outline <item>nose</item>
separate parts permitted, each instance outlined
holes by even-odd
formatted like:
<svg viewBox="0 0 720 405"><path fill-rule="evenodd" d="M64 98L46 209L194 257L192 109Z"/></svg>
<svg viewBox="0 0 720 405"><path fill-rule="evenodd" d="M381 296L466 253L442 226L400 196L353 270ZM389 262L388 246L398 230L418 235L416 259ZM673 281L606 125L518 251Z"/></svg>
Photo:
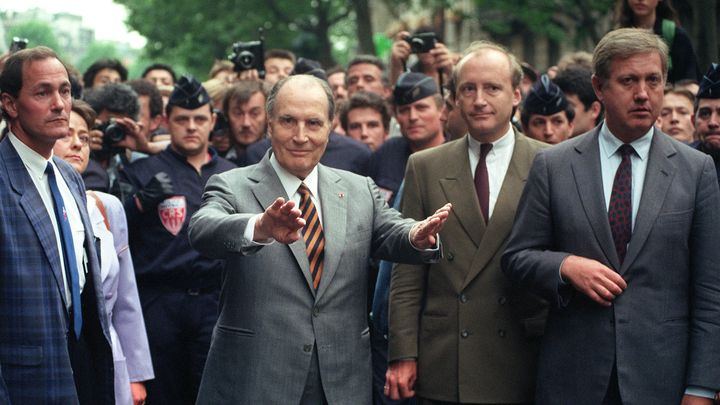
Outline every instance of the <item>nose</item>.
<svg viewBox="0 0 720 405"><path fill-rule="evenodd" d="M636 90L635 97L635 101L639 102L643 102L649 99L648 90L648 85L643 79L638 85L637 92Z"/></svg>
<svg viewBox="0 0 720 405"><path fill-rule="evenodd" d="M245 127L249 127L251 126L251 122L249 114L245 114L242 119L242 126Z"/></svg>
<svg viewBox="0 0 720 405"><path fill-rule="evenodd" d="M364 124L361 127L361 135L360 133L361 139L366 139L369 137L368 130L368 126Z"/></svg>
<svg viewBox="0 0 720 405"><path fill-rule="evenodd" d="M61 95L59 91L54 91L52 99L50 108L54 111L59 111L64 109L65 105L65 98Z"/></svg>
<svg viewBox="0 0 720 405"><path fill-rule="evenodd" d="M307 132L304 123L300 122L295 130L295 134L293 136L293 140L295 143L302 144L307 142L308 140Z"/></svg>
<svg viewBox="0 0 720 405"><path fill-rule="evenodd" d="M477 92L476 91L476 96L474 100L473 101L475 106L481 107L487 104L485 99L483 93L479 88Z"/></svg>
<svg viewBox="0 0 720 405"><path fill-rule="evenodd" d="M675 111L673 110L671 113L671 117L670 121L671 123L675 123L679 122L679 114Z"/></svg>

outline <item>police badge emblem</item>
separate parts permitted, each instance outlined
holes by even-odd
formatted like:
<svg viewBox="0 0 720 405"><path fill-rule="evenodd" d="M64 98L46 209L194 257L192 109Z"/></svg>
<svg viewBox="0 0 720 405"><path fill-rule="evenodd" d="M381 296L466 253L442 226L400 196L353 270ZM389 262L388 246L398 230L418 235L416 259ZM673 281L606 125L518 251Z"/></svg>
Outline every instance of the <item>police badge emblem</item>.
<svg viewBox="0 0 720 405"><path fill-rule="evenodd" d="M166 199L158 205L158 214L162 224L168 232L175 236L180 232L184 224L186 216L186 201L185 196L174 196Z"/></svg>

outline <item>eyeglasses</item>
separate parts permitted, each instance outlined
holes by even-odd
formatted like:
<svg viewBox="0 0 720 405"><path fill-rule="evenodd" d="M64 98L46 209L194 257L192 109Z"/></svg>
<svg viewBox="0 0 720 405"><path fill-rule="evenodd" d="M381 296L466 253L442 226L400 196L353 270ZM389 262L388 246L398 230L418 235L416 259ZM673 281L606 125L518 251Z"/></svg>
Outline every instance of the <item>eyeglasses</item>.
<svg viewBox="0 0 720 405"><path fill-rule="evenodd" d="M73 139L73 138L77 138L80 142L83 147L87 146L89 145L90 137L88 134L73 134L62 137L57 141L61 142L66 143L71 143Z"/></svg>

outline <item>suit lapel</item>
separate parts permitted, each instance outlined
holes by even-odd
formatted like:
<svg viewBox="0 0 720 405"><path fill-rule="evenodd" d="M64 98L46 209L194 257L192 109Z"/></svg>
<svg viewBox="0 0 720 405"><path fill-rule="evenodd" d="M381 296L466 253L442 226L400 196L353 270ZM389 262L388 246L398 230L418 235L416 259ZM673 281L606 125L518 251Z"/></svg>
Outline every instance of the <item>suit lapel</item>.
<svg viewBox="0 0 720 405"><path fill-rule="evenodd" d="M258 164L256 168L248 175L249 179L256 182L251 188L253 194L260 205L264 209L271 205L280 195L287 200L289 199L274 169L269 161L269 152ZM287 245L295 259L305 279L307 284L313 295L315 294L312 284L312 280L309 268L309 263L302 238L288 245Z"/></svg>
<svg viewBox="0 0 720 405"><path fill-rule="evenodd" d="M319 300L328 287L338 270L338 266L345 247L347 220L347 200L350 196L346 196L348 191L344 189L341 179L337 174L329 170L322 165L318 165L318 190L321 204L323 229L325 241L323 273L319 285L316 299Z"/></svg>
<svg viewBox="0 0 720 405"><path fill-rule="evenodd" d="M65 292L60 262L61 258L58 250L57 241L52 223L41 197L23 163L7 137L0 144L0 161L4 162L5 167L8 174L7 178L12 187L20 196L20 205L25 213L33 228L44 251L64 305L67 307Z"/></svg>
<svg viewBox="0 0 720 405"><path fill-rule="evenodd" d="M508 236L512 227L518 203L524 187L532 160L532 151L526 137L515 132L515 144L511 160L489 222L486 229L483 233L479 249L475 252L469 272L462 287L464 288L486 267L488 263L496 254Z"/></svg>
<svg viewBox="0 0 720 405"><path fill-rule="evenodd" d="M609 262L615 269L619 269L619 259L616 252L607 216L607 210L604 198L598 138L600 126L591 134L586 135L578 144L574 146L577 153L573 156L571 165L580 201L594 233L595 237Z"/></svg>
<svg viewBox="0 0 720 405"><path fill-rule="evenodd" d="M465 140L458 142L454 142L448 155L453 157L447 161L447 175L438 181L447 200L453 203L451 214L456 216L461 226L476 246L480 245L486 226L481 214L478 200L475 192L474 181L471 175L468 152L467 134Z"/></svg>
<svg viewBox="0 0 720 405"><path fill-rule="evenodd" d="M641 198L631 239L628 248L627 254L622 266L621 274L626 271L640 252L659 213L675 173L676 168L670 159L677 151L661 131L655 130L649 154L646 174Z"/></svg>

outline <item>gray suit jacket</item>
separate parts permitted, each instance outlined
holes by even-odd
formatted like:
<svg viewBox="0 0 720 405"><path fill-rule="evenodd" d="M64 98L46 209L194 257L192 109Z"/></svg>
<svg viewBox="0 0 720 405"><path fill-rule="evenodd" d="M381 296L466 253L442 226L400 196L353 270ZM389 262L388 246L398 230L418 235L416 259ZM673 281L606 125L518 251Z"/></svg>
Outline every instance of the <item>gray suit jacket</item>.
<svg viewBox="0 0 720 405"><path fill-rule="evenodd" d="M625 261L620 265L613 244L603 192L598 144L598 128L591 132L539 153L536 158L526 186L508 247L503 257L503 270L517 283L533 288L555 304L549 316L541 351L536 404L600 404L606 391L611 371L616 362L620 393L624 404L678 404L687 385L716 389L720 388L720 247L720 198L714 165L710 158L656 130L651 145L644 187ZM558 270L569 253L594 259L616 270L627 281L628 287L609 307L602 307L560 280Z"/></svg>
<svg viewBox="0 0 720 405"><path fill-rule="evenodd" d="M323 215L323 226L326 243L324 272L317 292L313 289L303 239L288 245L276 243L262 247L253 247L242 237L248 220L268 207L278 196L288 198L267 156L257 165L233 170L212 177L207 184L201 209L193 216L189 227L192 245L205 255L228 260L223 276L219 319L214 332L198 398L199 404L299 404L309 369L313 346L317 347L321 377L329 404L369 404L371 395L370 345L367 321L368 262L371 257L415 263L434 258L436 254L420 253L409 244L408 233L414 221L402 219L398 212L388 208L371 179L319 165L319 194Z"/></svg>

